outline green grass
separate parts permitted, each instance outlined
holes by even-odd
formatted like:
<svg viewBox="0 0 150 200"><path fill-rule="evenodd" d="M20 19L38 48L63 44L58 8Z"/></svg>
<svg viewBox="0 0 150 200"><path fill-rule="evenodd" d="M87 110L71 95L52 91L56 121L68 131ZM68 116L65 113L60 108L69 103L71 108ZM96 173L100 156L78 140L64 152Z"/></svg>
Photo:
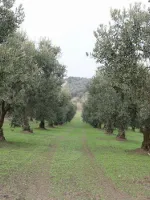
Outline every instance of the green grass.
<svg viewBox="0 0 150 200"><path fill-rule="evenodd" d="M4 184L17 173L18 175L22 173L31 175L34 170L38 173L41 169L42 163L49 162L46 155L50 153L54 150L54 152L50 162L49 169L51 197L55 199L65 199L66 196L71 199L95 199L93 198L103 199L102 188L98 187L99 181L96 177L93 166L90 160L84 151L83 138L86 138L87 143L92 153L93 153L96 165L102 167L106 176L112 179L112 180L118 188L134 196L150 197L150 156L146 155L141 155L131 151L138 148L141 146L142 139L142 135L137 132L127 131L127 142L121 142L115 140L115 135L109 136L104 134L103 131L97 130L82 122L79 112L71 123L59 127L50 129L46 131L39 130L34 128L38 126L38 124L32 124L32 129L33 127L35 134L23 134L20 128L11 129L8 122L5 123L4 132L8 143L0 143L0 184ZM146 176L148 181L144 181Z"/></svg>
<svg viewBox="0 0 150 200"><path fill-rule="evenodd" d="M133 151L141 146L142 139L142 135L138 132L136 133L129 131L127 133L127 141L123 142L116 141L115 138L117 136L109 136L97 131L93 131L93 132L92 136L88 130L88 137L89 145L91 148L95 156L98 163L101 163L104 169L107 176L111 178L116 185L121 189L127 192L133 194L131 195L136 196L137 194L141 195L147 194L150 198L150 189L149 191L150 183L150 157L147 155L141 155ZM148 183L144 182L146 183L139 184L139 181L144 181L144 177L148 177Z"/></svg>

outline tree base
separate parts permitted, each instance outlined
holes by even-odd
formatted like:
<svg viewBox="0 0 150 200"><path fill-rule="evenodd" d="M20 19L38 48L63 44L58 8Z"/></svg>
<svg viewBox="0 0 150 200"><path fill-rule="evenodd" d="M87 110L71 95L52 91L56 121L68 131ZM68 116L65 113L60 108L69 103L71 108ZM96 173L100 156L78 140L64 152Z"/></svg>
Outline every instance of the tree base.
<svg viewBox="0 0 150 200"><path fill-rule="evenodd" d="M110 130L106 130L105 133L107 135L112 135L113 133L113 129L108 129Z"/></svg>
<svg viewBox="0 0 150 200"><path fill-rule="evenodd" d="M30 127L30 126L25 127L24 125L23 130L23 132L33 133L33 131Z"/></svg>
<svg viewBox="0 0 150 200"><path fill-rule="evenodd" d="M45 124L44 120L42 120L39 125L39 129L41 129L46 130L45 125Z"/></svg>
<svg viewBox="0 0 150 200"><path fill-rule="evenodd" d="M6 141L6 140L3 133L3 129L1 127L0 129L0 142L5 141Z"/></svg>
<svg viewBox="0 0 150 200"><path fill-rule="evenodd" d="M126 137L125 139L124 139L117 137L116 136L116 140L119 141L127 141Z"/></svg>
<svg viewBox="0 0 150 200"><path fill-rule="evenodd" d="M141 148L145 151L146 151L150 152L150 140L148 141L143 141L142 146Z"/></svg>
<svg viewBox="0 0 150 200"><path fill-rule="evenodd" d="M125 130L122 129L118 131L118 134L116 138L118 141L126 141L126 139Z"/></svg>
<svg viewBox="0 0 150 200"><path fill-rule="evenodd" d="M5 137L1 137L0 135L0 142L6 141Z"/></svg>
<svg viewBox="0 0 150 200"><path fill-rule="evenodd" d="M32 134L33 132L33 130L24 130L23 128L23 132L25 133L29 133Z"/></svg>
<svg viewBox="0 0 150 200"><path fill-rule="evenodd" d="M150 128L148 127L144 127L140 128L140 129L143 134L143 140L141 148L145 151L146 151L150 152Z"/></svg>
<svg viewBox="0 0 150 200"><path fill-rule="evenodd" d="M38 129L42 130L46 130L48 129L39 127Z"/></svg>

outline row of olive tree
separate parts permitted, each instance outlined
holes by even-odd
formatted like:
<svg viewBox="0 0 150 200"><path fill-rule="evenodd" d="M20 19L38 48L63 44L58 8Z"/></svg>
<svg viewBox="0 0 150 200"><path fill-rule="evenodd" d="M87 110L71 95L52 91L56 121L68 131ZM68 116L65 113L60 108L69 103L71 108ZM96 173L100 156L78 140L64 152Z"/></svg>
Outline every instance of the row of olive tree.
<svg viewBox="0 0 150 200"><path fill-rule="evenodd" d="M66 93L62 91L62 86L66 70L65 66L61 65L59 62L59 57L61 53L60 48L52 45L48 39L43 39L36 45L31 41L28 38L25 33L21 33L17 32L17 29L24 18L24 13L21 6L15 11L13 11L14 0L2 0L0 3L0 53L0 122L0 141L5 140L3 129L4 119L8 114L13 117L12 124L13 126L17 122L21 123L24 131L31 131L29 123L29 118L34 118L40 121L40 128L45 128L45 120L49 122L51 125L58 124L62 124L71 120L75 113L75 106L71 103L70 98Z"/></svg>
<svg viewBox="0 0 150 200"><path fill-rule="evenodd" d="M94 33L96 39L96 43L92 55L101 66L98 70L89 88L89 96L87 101L84 106L83 113L83 119L95 127L99 127L104 123L107 134L113 133L114 128L118 128L118 138L124 139L126 138L125 131L130 125L134 131L136 127L140 128L144 136L144 140L142 146L143 149L148 150L150 149L150 74L149 70L150 46L150 11L145 7L138 3L133 4L135 5L131 5L129 9L117 10L118 9L111 10L111 22L106 26L101 24Z"/></svg>

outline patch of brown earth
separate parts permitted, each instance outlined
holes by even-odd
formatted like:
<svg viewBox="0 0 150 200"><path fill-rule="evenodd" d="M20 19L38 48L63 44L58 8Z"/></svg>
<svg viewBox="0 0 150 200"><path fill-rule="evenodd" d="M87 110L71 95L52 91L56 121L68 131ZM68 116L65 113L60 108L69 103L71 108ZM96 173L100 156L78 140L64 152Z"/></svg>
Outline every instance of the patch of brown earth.
<svg viewBox="0 0 150 200"><path fill-rule="evenodd" d="M141 180L136 181L135 183L140 183L138 184L146 185L149 189L150 187L150 176L147 176L145 177Z"/></svg>
<svg viewBox="0 0 150 200"><path fill-rule="evenodd" d="M133 183L133 184L140 185L146 190L149 191L150 189L150 176L147 176L145 177L141 180L135 180ZM149 197L146 198L146 200L150 200L150 194ZM141 197L141 199L142 199L142 198Z"/></svg>
<svg viewBox="0 0 150 200"><path fill-rule="evenodd" d="M133 150L129 150L126 152L130 153L134 153L144 155L149 155L150 157L150 153L146 151L142 150L144 149L138 148Z"/></svg>

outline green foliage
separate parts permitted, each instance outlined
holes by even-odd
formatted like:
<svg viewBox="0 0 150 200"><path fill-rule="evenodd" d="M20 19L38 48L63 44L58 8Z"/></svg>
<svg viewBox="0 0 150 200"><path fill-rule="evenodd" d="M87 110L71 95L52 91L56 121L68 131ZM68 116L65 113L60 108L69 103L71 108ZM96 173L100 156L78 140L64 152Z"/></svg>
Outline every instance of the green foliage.
<svg viewBox="0 0 150 200"><path fill-rule="evenodd" d="M89 91L89 97L84 107L83 114L83 119L96 127L100 123L104 123L106 127L118 128L119 132L118 136L121 138L125 138L125 130L130 124L134 130L136 127L147 126L146 131L150 130L149 117L149 113L146 108L149 108L149 96L150 92L149 87L150 74L148 65L149 61L150 33L149 35L150 25L150 13L146 8L139 3L130 6L130 8L121 10L115 9L111 10L111 22L106 26L101 24L94 33L96 40L95 47L92 54L95 59L101 66L91 84Z"/></svg>
<svg viewBox="0 0 150 200"><path fill-rule="evenodd" d="M61 125L67 122L70 122L73 118L76 113L76 107L71 102L71 98L66 92L62 91L58 97L58 105L54 110L55 115L54 124L57 125Z"/></svg>
<svg viewBox="0 0 150 200"><path fill-rule="evenodd" d="M66 120L67 122L71 122L71 121L74 117L76 113L77 108L71 101L69 102L68 103L68 108L66 116Z"/></svg>
<svg viewBox="0 0 150 200"><path fill-rule="evenodd" d="M25 91L24 98L24 103L22 102L15 107L13 116L16 117L16 119L13 119L14 122L17 121L18 114L17 116L15 113L20 113L20 117L22 122L23 130L30 131L29 121L29 117L35 118L35 119L40 121L40 127L45 129L45 120L48 121L50 126L53 126L54 124L61 125L71 120L75 113L75 109L70 100L71 100L69 96L61 91L62 87L63 79L65 72L65 67L58 62L58 58L60 54L60 48L53 46L49 40L44 39L39 42L39 45L35 48L33 48L33 52L30 51L30 55L32 56L33 60L31 64L36 66L37 74L34 69L35 76L30 83L30 87L25 88L24 93Z"/></svg>
<svg viewBox="0 0 150 200"><path fill-rule="evenodd" d="M34 62L33 57L34 48L34 44L28 40L24 34L17 33L14 36L7 39L7 43L5 43L0 46L0 55L1 53L0 62L0 94L1 92L0 100L1 104L4 100L6 108L7 107L11 107L11 108L17 104L26 103L26 99L25 98L26 94L26 90L28 90L33 84L34 86L34 80L36 76L37 71L37 67Z"/></svg>
<svg viewBox="0 0 150 200"><path fill-rule="evenodd" d="M23 9L21 5L15 10L17 11L13 11L12 8L14 4L15 0L0 0L0 43L4 42L7 38L9 36L17 29L22 22L24 18L24 14Z"/></svg>
<svg viewBox="0 0 150 200"><path fill-rule="evenodd" d="M54 108L57 107L57 100L58 96L61 91L61 87L65 73L65 66L61 65L58 60L58 58L60 54L60 48L58 47L52 46L51 42L48 40L44 39L39 42L39 44L37 48L36 59L38 67L40 72L39 77L39 81L38 90L35 96L35 118L38 120L42 121L46 120L49 121L52 117L52 113Z"/></svg>
<svg viewBox="0 0 150 200"><path fill-rule="evenodd" d="M39 73L39 71L35 62L34 55L35 57L35 46L33 42L29 41L25 33L16 33L11 36L11 37L7 38L7 43L5 43L1 44L0 49L1 56L0 59L0 77L1 75L0 84L1 84L0 91L1 95L0 99L1 113L1 120L3 120L7 112L11 110L11 113L15 108L15 114L18 106L18 112L20 112L20 119L21 117L22 119L22 114L20 111L21 106L22 107L21 111L27 108L29 103L29 95L31 95L32 91L35 90L35 86L37 86L37 77ZM3 122L1 125L2 126Z"/></svg>
<svg viewBox="0 0 150 200"><path fill-rule="evenodd" d="M101 124L109 125L107 126L110 127L108 128L113 129L116 123L116 118L119 104L120 104L119 98L114 89L112 88L108 78L104 77L101 73L101 71L98 71L96 76L93 79L89 88L89 94L87 102L85 103L82 116L84 120L85 121L89 123L93 126L97 128Z"/></svg>
<svg viewBox="0 0 150 200"><path fill-rule="evenodd" d="M50 122L59 121L56 117L60 115L56 114L54 110L60 107L58 99L62 89L62 85L64 81L65 72L66 70L65 66L59 63L59 59L61 52L60 48L52 45L51 41L47 39L43 39L35 46L34 42L29 40L25 33L16 32L16 30L22 21L24 17L22 6L21 6L14 12L12 8L14 4L14 1L8 0L6 1L0 1L0 44L1 42L0 49L0 94L1 92L0 101L0 141L5 139L2 127L3 127L4 119L7 113L11 113L12 119L12 125L17 127L20 123L25 131L31 131L29 123L29 117L34 118L41 121L41 124L45 125L44 122L46 120ZM74 108L70 102L70 98L67 103L68 106L66 110L62 110L63 120L62 118L61 124L71 120L72 116L74 116Z"/></svg>
<svg viewBox="0 0 150 200"><path fill-rule="evenodd" d="M10 113L11 115L11 122L10 123L11 127L15 128L16 127L21 127L22 123L21 112L22 114L22 108L19 106L17 106L17 107L13 109L14 110Z"/></svg>

